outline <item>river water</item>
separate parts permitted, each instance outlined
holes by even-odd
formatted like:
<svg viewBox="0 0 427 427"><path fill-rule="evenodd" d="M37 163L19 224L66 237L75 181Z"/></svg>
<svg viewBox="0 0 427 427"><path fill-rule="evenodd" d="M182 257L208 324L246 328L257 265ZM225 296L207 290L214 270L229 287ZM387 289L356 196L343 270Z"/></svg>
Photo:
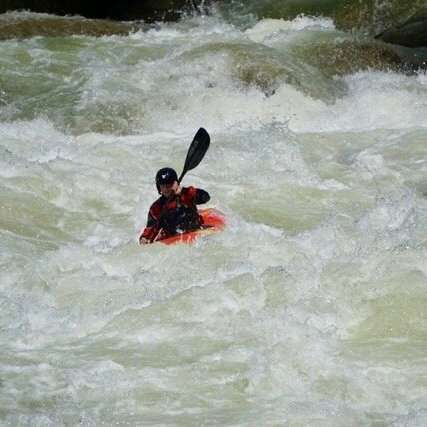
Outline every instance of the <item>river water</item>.
<svg viewBox="0 0 427 427"><path fill-rule="evenodd" d="M80 36L15 39L0 41L0 424L18 426L176 425L263 426L423 426L427 417L427 75L366 70L334 77L309 64L305 48L315 41L350 37L337 30L329 18L298 17L291 21L242 17L233 22L216 11L208 16L185 17L178 23L161 24L124 36L94 37ZM158 168L169 165L181 171L189 143L200 126L211 134L211 147L200 165L185 176L184 183L206 189L212 195L209 204L227 215L227 231L201 239L192 246L137 246L138 231L144 226L148 209L157 196L153 180Z"/></svg>

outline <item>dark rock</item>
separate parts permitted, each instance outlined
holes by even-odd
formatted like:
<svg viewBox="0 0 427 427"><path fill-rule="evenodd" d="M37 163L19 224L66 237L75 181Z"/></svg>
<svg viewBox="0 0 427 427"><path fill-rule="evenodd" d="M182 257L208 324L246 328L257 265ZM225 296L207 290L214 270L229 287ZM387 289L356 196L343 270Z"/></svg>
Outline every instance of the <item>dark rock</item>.
<svg viewBox="0 0 427 427"><path fill-rule="evenodd" d="M377 35L376 38L388 43L409 47L427 47L427 7L400 25L391 28Z"/></svg>
<svg viewBox="0 0 427 427"><path fill-rule="evenodd" d="M157 20L175 20L179 18L184 10L197 8L197 5L201 3L201 0L124 0L113 2L107 2L99 0L94 0L90 1L84 0L0 0L0 13L15 10L28 10L33 12L54 14L57 15L78 15L93 19L130 20L143 20L147 22L153 22Z"/></svg>
<svg viewBox="0 0 427 427"><path fill-rule="evenodd" d="M424 8L426 4L426 0L389 0L385 1L371 0L343 0L337 4L337 8L333 16L338 29L349 31L354 30L362 31L366 34L373 35L381 33L387 29L392 28L406 21Z"/></svg>

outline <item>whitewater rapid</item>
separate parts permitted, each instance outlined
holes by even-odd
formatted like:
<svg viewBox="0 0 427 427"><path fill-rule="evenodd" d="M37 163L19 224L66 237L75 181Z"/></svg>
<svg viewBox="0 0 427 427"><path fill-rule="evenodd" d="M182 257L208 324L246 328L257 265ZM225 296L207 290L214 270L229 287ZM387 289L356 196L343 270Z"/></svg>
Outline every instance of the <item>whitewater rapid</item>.
<svg viewBox="0 0 427 427"><path fill-rule="evenodd" d="M344 37L327 18L300 17L292 21L264 20L239 28L216 15L193 17L126 36L12 39L0 42L1 87L0 102L0 418L2 425L54 426L85 425L292 425L317 426L368 425L423 426L427 413L426 352L427 226L427 79L425 75L368 70L341 76L326 76L296 56L293 47L323 36ZM137 237L156 194L153 179L158 168L168 165L180 170L193 135L203 125L211 135L211 146L202 163L185 177L185 183L209 190L212 205L226 214L227 231L202 239L192 246L138 246Z"/></svg>

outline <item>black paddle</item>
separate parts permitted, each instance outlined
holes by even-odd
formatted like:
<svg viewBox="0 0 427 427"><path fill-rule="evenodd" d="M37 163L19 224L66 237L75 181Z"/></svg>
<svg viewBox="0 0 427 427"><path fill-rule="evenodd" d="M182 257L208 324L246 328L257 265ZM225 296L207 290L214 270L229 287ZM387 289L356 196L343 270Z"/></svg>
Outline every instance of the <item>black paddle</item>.
<svg viewBox="0 0 427 427"><path fill-rule="evenodd" d="M198 166L207 151L209 147L210 141L210 137L207 131L203 128L199 128L199 129L195 135L191 144L188 150L183 170L178 180L180 184L184 176L188 171L193 169Z"/></svg>

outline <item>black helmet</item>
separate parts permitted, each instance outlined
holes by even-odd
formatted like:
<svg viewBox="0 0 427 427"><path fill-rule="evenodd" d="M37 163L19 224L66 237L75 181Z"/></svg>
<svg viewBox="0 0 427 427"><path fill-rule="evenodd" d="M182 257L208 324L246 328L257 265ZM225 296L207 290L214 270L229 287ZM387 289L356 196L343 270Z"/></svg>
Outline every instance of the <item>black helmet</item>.
<svg viewBox="0 0 427 427"><path fill-rule="evenodd" d="M173 181L178 181L178 177L176 171L171 168L167 167L159 170L156 175L156 186L159 193L160 193L160 185L163 184L169 184L175 182Z"/></svg>

